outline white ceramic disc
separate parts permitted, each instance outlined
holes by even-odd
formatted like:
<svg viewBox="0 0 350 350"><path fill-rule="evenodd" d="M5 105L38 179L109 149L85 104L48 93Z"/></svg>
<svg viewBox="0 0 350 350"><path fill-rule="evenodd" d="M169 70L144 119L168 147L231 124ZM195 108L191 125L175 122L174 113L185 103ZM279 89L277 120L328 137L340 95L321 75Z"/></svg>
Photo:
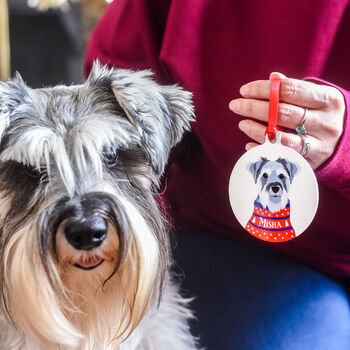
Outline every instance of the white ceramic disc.
<svg viewBox="0 0 350 350"><path fill-rule="evenodd" d="M307 229L316 214L318 203L318 185L313 170L304 158L297 152L281 144L281 135L277 132L276 143L271 143L266 136L266 142L249 150L239 159L232 171L229 184L229 196L232 209L238 221L247 232L260 239L270 242L286 242L298 236Z"/></svg>

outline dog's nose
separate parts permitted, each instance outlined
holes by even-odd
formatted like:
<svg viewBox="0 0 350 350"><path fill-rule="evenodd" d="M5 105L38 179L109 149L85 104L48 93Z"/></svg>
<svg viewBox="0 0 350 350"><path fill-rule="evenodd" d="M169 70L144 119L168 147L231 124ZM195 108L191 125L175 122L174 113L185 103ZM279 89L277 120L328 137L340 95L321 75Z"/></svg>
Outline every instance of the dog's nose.
<svg viewBox="0 0 350 350"><path fill-rule="evenodd" d="M277 186L273 186L272 188L271 186L272 191L275 193L276 193L281 189Z"/></svg>
<svg viewBox="0 0 350 350"><path fill-rule="evenodd" d="M101 217L97 216L92 216L94 217L77 220L73 219L67 222L64 228L64 232L67 240L75 249L82 250L89 250L100 246L107 235L107 223L105 219Z"/></svg>

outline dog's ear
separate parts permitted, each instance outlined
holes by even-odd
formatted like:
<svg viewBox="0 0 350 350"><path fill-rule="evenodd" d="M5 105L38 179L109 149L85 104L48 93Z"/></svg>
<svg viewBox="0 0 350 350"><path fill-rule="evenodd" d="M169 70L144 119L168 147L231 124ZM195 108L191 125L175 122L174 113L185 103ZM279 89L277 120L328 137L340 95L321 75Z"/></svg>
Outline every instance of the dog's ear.
<svg viewBox="0 0 350 350"><path fill-rule="evenodd" d="M299 171L300 170L300 166L299 165L288 160L283 158L280 158L276 161L282 164L285 170L288 174L290 179L290 182L291 184L295 176Z"/></svg>
<svg viewBox="0 0 350 350"><path fill-rule="evenodd" d="M98 85L106 87L110 86L115 97L130 122L141 136L142 144L149 156L151 164L156 174L160 175L163 173L171 148L180 141L184 132L190 129L190 122L194 120L194 116L192 100L192 94L177 86L162 86L156 83L152 78L152 74L149 70L138 71L134 71L122 69L110 69L95 62L87 82L93 85Z"/></svg>
<svg viewBox="0 0 350 350"><path fill-rule="evenodd" d="M22 78L19 73L16 73L13 79L9 80L8 82L4 82L0 81L0 140L8 125L9 127L11 117L14 113L19 105L28 99L28 86L24 82Z"/></svg>
<svg viewBox="0 0 350 350"><path fill-rule="evenodd" d="M258 161L249 163L248 166L248 170L252 175L254 179L254 182L257 183L257 180L260 174L262 167L268 162L267 158L261 157Z"/></svg>

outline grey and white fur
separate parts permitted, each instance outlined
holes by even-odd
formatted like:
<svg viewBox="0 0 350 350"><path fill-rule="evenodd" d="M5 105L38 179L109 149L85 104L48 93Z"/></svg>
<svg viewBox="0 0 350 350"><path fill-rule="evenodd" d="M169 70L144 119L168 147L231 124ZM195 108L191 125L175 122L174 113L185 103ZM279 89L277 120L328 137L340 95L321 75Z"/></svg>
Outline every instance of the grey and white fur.
<svg viewBox="0 0 350 350"><path fill-rule="evenodd" d="M195 350L198 346L189 331L188 320L193 316L169 273L170 259L168 234L164 218L154 198L171 149L181 138L193 119L191 94L176 86L160 86L153 80L150 72L110 69L95 62L88 80L82 85L35 89L28 88L18 74L10 81L0 83L0 274L0 350L74 350Z"/></svg>
<svg viewBox="0 0 350 350"><path fill-rule="evenodd" d="M273 162L262 156L258 161L249 164L248 169L254 179L254 181L258 186L259 193L257 197L256 202L260 203L264 209L267 209L273 213L285 208L289 201L289 194L288 196L290 185L299 170L299 165L284 158L279 158Z"/></svg>

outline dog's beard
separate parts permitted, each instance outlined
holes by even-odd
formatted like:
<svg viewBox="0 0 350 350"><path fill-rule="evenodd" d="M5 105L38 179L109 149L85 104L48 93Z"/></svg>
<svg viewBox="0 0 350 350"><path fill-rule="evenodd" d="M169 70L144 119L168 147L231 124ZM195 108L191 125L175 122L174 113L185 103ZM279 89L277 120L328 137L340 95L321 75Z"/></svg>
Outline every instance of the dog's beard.
<svg viewBox="0 0 350 350"><path fill-rule="evenodd" d="M57 231L57 248L54 255L50 249L47 255L43 250L37 223L33 221L12 233L2 250L2 307L4 314L17 329L24 333L45 349L91 349L98 345L99 349L115 349L117 345L129 336L139 323L150 306L156 299L160 281L164 276L165 267L154 232L154 228L145 219L128 199L121 197L118 199L128 220L123 229L123 246L121 251L119 234L113 225L109 225L108 239L101 249L94 252L105 261L101 265L90 271L84 271L74 266L76 259L80 260L85 253L80 253L67 245L61 234ZM162 224L158 221L158 231ZM6 232L6 226L2 229Z"/></svg>
<svg viewBox="0 0 350 350"><path fill-rule="evenodd" d="M272 192L265 189L260 193L259 192L258 200L266 210L267 208L273 213L285 208L288 202L288 196L286 191L281 189L280 194L277 196L272 196L270 192Z"/></svg>

